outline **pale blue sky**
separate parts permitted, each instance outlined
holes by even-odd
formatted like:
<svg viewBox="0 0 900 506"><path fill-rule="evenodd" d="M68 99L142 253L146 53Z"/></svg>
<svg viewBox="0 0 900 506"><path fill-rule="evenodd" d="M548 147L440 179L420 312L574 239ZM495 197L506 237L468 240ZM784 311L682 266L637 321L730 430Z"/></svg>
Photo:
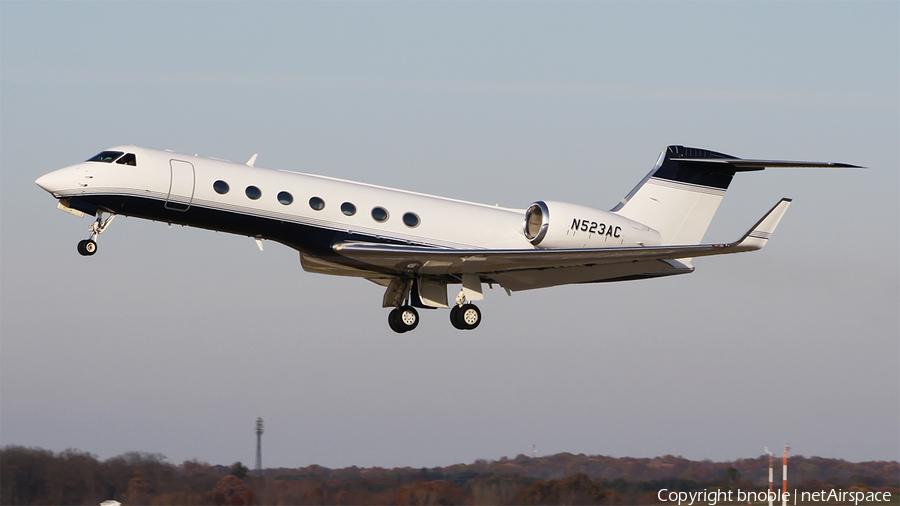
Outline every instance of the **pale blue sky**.
<svg viewBox="0 0 900 506"><path fill-rule="evenodd" d="M719 460L753 457L788 440L797 454L860 460L900 459L900 315L900 206L900 4L893 2L0 2L0 281L0 380L0 443L87 450L106 458L131 450L160 452L176 463L193 458L214 463L254 462L254 418L266 418L265 466L435 466L527 453L532 442L541 454L561 452L643 457L670 454ZM768 247L759 253L696 260L696 273L663 280L555 288L507 295L495 289L481 305L485 320L476 332L461 333L451 328L445 311L426 312L417 331L399 336L388 329L379 286L367 282L304 273L294 251L270 242L262 254L250 239L120 217L102 237L97 256L81 258L74 249L90 222L60 212L33 179L118 144L135 144L242 161L259 152L258 166L291 169L518 208L537 200L560 200L609 209L647 173L666 144L685 144L744 157L834 161L866 165L866 170L770 170L737 176L705 239L713 243L736 239L782 196L795 200Z"/></svg>

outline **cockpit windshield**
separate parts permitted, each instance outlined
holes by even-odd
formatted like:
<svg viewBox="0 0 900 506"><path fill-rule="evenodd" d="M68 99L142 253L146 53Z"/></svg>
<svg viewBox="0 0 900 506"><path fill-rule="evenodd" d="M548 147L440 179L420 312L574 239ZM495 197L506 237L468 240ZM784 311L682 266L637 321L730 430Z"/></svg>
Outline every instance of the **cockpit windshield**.
<svg viewBox="0 0 900 506"><path fill-rule="evenodd" d="M87 160L89 162L96 162L111 163L115 160L117 164L136 166L136 156L132 153L125 153L117 151L104 151Z"/></svg>
<svg viewBox="0 0 900 506"><path fill-rule="evenodd" d="M102 152L87 160L87 161L92 162L99 162L110 163L114 161L124 154L123 152L113 151L104 151Z"/></svg>
<svg viewBox="0 0 900 506"><path fill-rule="evenodd" d="M134 153L128 153L123 156L116 161L117 164L121 164L125 165L136 166L136 158Z"/></svg>

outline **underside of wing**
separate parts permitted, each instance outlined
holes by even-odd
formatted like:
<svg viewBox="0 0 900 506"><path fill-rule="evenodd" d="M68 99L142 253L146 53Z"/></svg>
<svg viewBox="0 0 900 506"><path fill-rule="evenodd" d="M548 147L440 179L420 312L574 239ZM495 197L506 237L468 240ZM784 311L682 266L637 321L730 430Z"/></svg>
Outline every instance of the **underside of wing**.
<svg viewBox="0 0 900 506"><path fill-rule="evenodd" d="M371 266L372 270L394 276L415 277L460 277L465 274L474 274L485 280L494 281L513 291L566 284L647 278L692 272L693 268L688 258L752 251L762 248L774 230L790 203L790 199L784 199L775 206L740 240L732 243L677 246L564 249L491 250L481 249L448 249L371 243L345 242L334 245L333 249L337 254L367 266Z"/></svg>

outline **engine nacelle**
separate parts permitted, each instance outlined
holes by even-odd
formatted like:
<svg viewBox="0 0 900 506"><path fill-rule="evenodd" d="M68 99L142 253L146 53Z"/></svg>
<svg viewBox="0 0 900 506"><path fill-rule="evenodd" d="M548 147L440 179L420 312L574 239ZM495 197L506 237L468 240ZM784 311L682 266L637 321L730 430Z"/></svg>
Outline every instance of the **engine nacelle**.
<svg viewBox="0 0 900 506"><path fill-rule="evenodd" d="M661 242L660 233L640 223L630 220L615 213L569 203L537 201L526 210L523 228L526 238L535 246L542 248L585 248L647 246L658 246Z"/></svg>

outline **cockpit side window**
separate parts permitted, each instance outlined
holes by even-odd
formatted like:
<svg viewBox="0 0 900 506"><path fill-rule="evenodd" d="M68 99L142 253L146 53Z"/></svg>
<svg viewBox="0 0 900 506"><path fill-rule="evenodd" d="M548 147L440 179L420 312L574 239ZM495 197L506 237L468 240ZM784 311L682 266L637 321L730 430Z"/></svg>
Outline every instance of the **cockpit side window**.
<svg viewBox="0 0 900 506"><path fill-rule="evenodd" d="M117 164L121 164L125 165L136 166L136 158L135 154L131 153L127 153L116 161Z"/></svg>
<svg viewBox="0 0 900 506"><path fill-rule="evenodd" d="M104 151L102 152L87 160L87 161L92 162L99 162L110 163L114 161L123 155L123 152L113 151Z"/></svg>

